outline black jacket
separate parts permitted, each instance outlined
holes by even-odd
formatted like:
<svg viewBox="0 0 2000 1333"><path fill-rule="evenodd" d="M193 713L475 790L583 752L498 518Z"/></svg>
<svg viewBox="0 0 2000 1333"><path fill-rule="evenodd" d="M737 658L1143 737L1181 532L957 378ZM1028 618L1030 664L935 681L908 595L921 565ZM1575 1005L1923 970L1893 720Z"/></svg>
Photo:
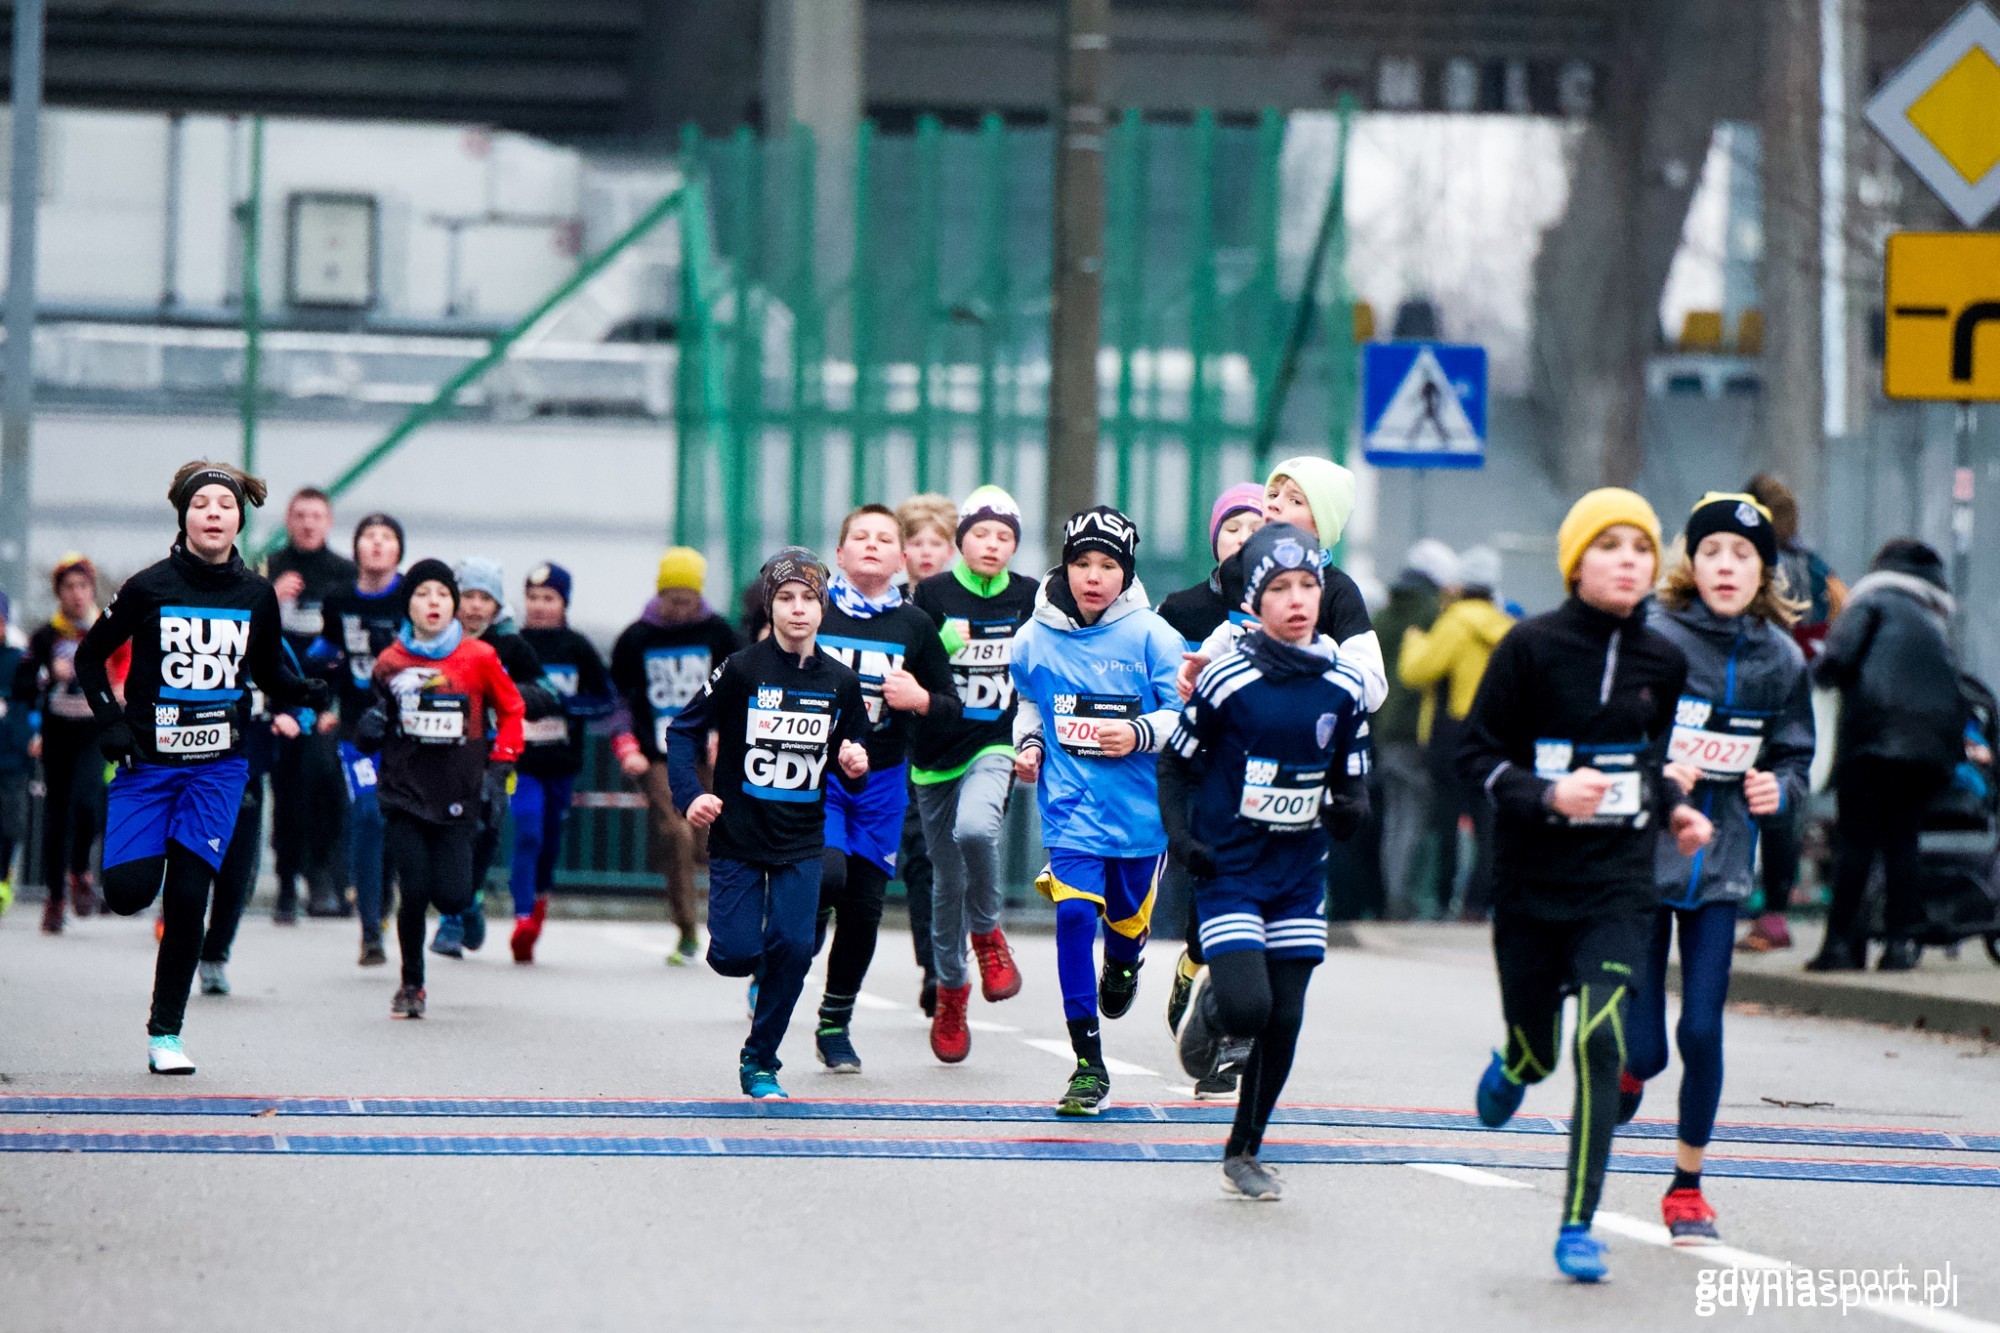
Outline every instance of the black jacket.
<svg viewBox="0 0 2000 1333"><path fill-rule="evenodd" d="M866 743L872 772L890 769L906 762L910 737L920 720L948 727L960 717L962 706L948 656L935 623L922 611L908 602L869 618L854 616L829 602L818 636L819 647L858 675L870 721ZM920 719L917 715L888 709L882 693L885 671L906 669L930 695L930 710Z"/></svg>
<svg viewBox="0 0 2000 1333"><path fill-rule="evenodd" d="M76 675L107 738L129 725L133 753L142 763L175 766L211 761L239 753L248 719L252 681L279 707L323 707L329 692L324 685L301 678L284 659L277 600L270 584L247 568L233 551L225 565L211 565L192 555L177 541L168 557L131 577L85 636L76 653ZM106 666L110 653L129 638L133 648L122 709L112 689Z"/></svg>
<svg viewBox="0 0 2000 1333"><path fill-rule="evenodd" d="M1571 920L1654 905L1654 842L1658 829L1686 795L1663 775L1668 741L1688 671L1682 650L1647 625L1644 608L1623 620L1572 598L1555 610L1516 624L1496 646L1465 724L1457 762L1462 780L1483 787L1496 809L1496 905L1548 920ZM1597 817L1574 822L1555 812L1549 803L1554 783L1567 772L1591 766L1618 780Z"/></svg>
<svg viewBox="0 0 2000 1333"><path fill-rule="evenodd" d="M717 667L742 647L742 641L727 620L712 613L696 620L669 625L644 617L626 628L614 643L609 668L612 685L629 715L631 730L646 758L657 761L665 759L667 732L673 721L702 688Z"/></svg>
<svg viewBox="0 0 2000 1333"><path fill-rule="evenodd" d="M581 768L585 722L609 714L614 702L605 664L596 647L582 635L566 626L551 628L523 628L518 632L540 661L544 680L563 704L561 715L528 719L525 747L518 765L522 772L541 777L574 776Z"/></svg>
<svg viewBox="0 0 2000 1333"><path fill-rule="evenodd" d="M301 594L294 602L280 602L281 621L287 642L302 661L325 629L323 607L329 598L353 586L358 572L355 563L323 546L314 551L304 552L289 544L270 555L265 564L264 574L273 580L285 573L299 573L304 584Z"/></svg>
<svg viewBox="0 0 2000 1333"><path fill-rule="evenodd" d="M1902 761L1935 771L1941 779L1949 775L1963 758L1966 713L1959 685L1959 669L1948 639L1948 623L1954 608L1950 595L1925 579L1897 571L1878 569L1856 582L1812 669L1817 683L1841 691L1842 703L1837 736L1837 768L1861 759Z"/></svg>

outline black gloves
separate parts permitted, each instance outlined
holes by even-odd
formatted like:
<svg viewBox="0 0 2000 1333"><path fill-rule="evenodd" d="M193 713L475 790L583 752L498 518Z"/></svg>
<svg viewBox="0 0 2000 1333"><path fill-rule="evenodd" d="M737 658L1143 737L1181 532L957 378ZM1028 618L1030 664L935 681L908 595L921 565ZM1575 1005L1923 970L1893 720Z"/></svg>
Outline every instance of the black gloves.
<svg viewBox="0 0 2000 1333"><path fill-rule="evenodd" d="M1217 868L1212 847L1188 835L1169 838L1169 856L1195 879L1211 879L1217 874Z"/></svg>
<svg viewBox="0 0 2000 1333"><path fill-rule="evenodd" d="M508 813L511 786L515 770L513 763L489 761L482 778L481 796L482 816L486 828L498 830Z"/></svg>
<svg viewBox="0 0 2000 1333"><path fill-rule="evenodd" d="M329 711L334 701L334 692L332 686L324 680L313 678L304 678L299 691L300 706L317 714Z"/></svg>
<svg viewBox="0 0 2000 1333"><path fill-rule="evenodd" d="M373 754L381 750L390 730L390 721L385 704L379 702L361 714L355 725L354 739L355 747L364 753Z"/></svg>
<svg viewBox="0 0 2000 1333"><path fill-rule="evenodd" d="M102 727L99 736L99 747L106 761L122 767L129 767L135 755L135 740L128 721L121 715L114 721Z"/></svg>
<svg viewBox="0 0 2000 1333"><path fill-rule="evenodd" d="M1321 824L1335 840L1345 841L1353 837L1371 812L1366 786L1359 782L1350 782L1330 791L1321 811Z"/></svg>

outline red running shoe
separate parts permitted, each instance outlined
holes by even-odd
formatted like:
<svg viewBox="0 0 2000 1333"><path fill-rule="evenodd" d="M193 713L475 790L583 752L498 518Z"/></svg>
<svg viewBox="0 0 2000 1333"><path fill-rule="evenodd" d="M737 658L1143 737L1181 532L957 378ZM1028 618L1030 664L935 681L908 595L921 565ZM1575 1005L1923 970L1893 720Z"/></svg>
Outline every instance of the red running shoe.
<svg viewBox="0 0 2000 1333"><path fill-rule="evenodd" d="M1011 998L1020 992L1022 981L1003 932L997 927L989 933L972 933L971 942L980 972L982 995L989 1003Z"/></svg>
<svg viewBox="0 0 2000 1333"><path fill-rule="evenodd" d="M1715 1223L1716 1213L1706 1202L1699 1189L1687 1188L1671 1191L1663 1197L1661 1205L1663 1220L1676 1246L1696 1246L1720 1243Z"/></svg>
<svg viewBox="0 0 2000 1333"><path fill-rule="evenodd" d="M1624 1125L1634 1118L1639 1107L1645 1091L1645 1083L1634 1076L1628 1071L1620 1070L1620 1106L1617 1124Z"/></svg>
<svg viewBox="0 0 2000 1333"><path fill-rule="evenodd" d="M956 1063L964 1061L969 1054L970 1034L966 1016L970 993L970 984L954 988L939 986L937 993L937 1010L931 1025L930 1043L933 1053L942 1063Z"/></svg>
<svg viewBox="0 0 2000 1333"><path fill-rule="evenodd" d="M537 931L541 929L545 922L549 901L548 894L536 895L529 915Z"/></svg>
<svg viewBox="0 0 2000 1333"><path fill-rule="evenodd" d="M71 872L67 876L68 894L72 912L77 918L88 918L100 910L101 905L92 874Z"/></svg>
<svg viewBox="0 0 2000 1333"><path fill-rule="evenodd" d="M534 960L534 949L540 933L540 921L532 915L517 917L510 941L510 946L514 960L518 964L531 964Z"/></svg>

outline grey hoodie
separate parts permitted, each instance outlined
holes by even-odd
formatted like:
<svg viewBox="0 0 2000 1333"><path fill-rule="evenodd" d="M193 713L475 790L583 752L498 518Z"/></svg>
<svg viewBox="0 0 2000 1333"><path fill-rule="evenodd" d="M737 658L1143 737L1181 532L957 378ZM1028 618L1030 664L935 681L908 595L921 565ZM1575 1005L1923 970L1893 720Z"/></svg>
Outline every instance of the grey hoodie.
<svg viewBox="0 0 2000 1333"><path fill-rule="evenodd" d="M1774 774L1780 782L1781 804L1776 818L1791 818L1807 795L1815 738L1810 682L1802 652L1787 633L1752 616L1720 617L1697 598L1685 611L1667 611L1655 606L1648 624L1682 650L1689 667L1668 756L1695 763L1707 775L1690 795L1690 803L1713 821L1714 835L1708 846L1691 858L1679 854L1673 838L1663 833L1657 844L1655 880L1665 904L1685 910L1712 903L1742 903L1752 895L1758 827L1743 796L1741 771L1751 767Z"/></svg>

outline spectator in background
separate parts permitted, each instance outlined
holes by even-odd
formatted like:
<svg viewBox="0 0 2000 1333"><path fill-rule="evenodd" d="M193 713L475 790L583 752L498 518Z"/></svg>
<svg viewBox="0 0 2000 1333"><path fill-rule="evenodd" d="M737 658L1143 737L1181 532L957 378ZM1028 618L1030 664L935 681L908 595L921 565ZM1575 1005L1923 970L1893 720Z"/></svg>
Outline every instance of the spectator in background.
<svg viewBox="0 0 2000 1333"><path fill-rule="evenodd" d="M1965 756L1966 711L1947 628L1954 609L1940 555L1923 542L1899 537L1885 544L1836 621L1812 670L1816 683L1841 692L1834 784L1838 798L1835 881L1824 946L1807 967L1814 971L1852 971L1865 967L1869 922L1862 905L1876 855L1884 861L1886 947L1880 969L1907 970L1916 966L1919 950L1911 935L1920 918L1918 836L1922 814Z"/></svg>
<svg viewBox="0 0 2000 1333"><path fill-rule="evenodd" d="M1386 919L1407 919L1419 894L1415 881L1430 820L1432 787L1418 728L1426 702L1421 693L1390 672L1387 699L1369 722L1374 751L1371 802L1378 812L1382 890L1381 915ZM1378 640L1385 645L1401 645L1408 631L1426 629L1438 618L1442 589L1457 582L1457 557L1445 543L1427 537L1411 546L1384 608L1372 619Z"/></svg>
<svg viewBox="0 0 2000 1333"><path fill-rule="evenodd" d="M1502 561L1490 547L1474 547L1458 560L1458 587L1429 631L1412 626L1402 635L1398 674L1403 686L1423 692L1417 731L1425 746L1431 785L1431 825L1439 839L1437 898L1439 917L1451 916L1458 869L1458 828L1461 815L1470 815L1475 833L1476 858L1458 914L1463 920L1484 920L1490 910L1493 839L1493 807L1480 788L1467 785L1457 774L1455 759L1464 725L1494 648L1515 622L1495 601Z"/></svg>
<svg viewBox="0 0 2000 1333"><path fill-rule="evenodd" d="M306 881L308 899L324 904L337 898L342 886L337 882L345 841L346 792L337 736L338 715L331 711L318 718L314 730L278 740L270 773L273 849L278 885L273 921L284 926L298 921L300 878ZM306 487L293 494L285 512L287 544L269 556L264 569L278 599L284 640L300 670L325 628L323 607L327 600L353 585L359 572L355 563L326 546L333 519L330 498L318 488Z"/></svg>
<svg viewBox="0 0 2000 1333"><path fill-rule="evenodd" d="M1788 599L1806 604L1791 632L1810 665L1824 646L1831 622L1840 612L1849 590L1821 557L1800 542L1798 502L1792 490L1775 475L1764 472L1752 478L1744 489L1770 513L1779 548L1778 564ZM1763 911L1738 947L1752 953L1792 947L1784 914L1800 874L1800 833L1804 802L1784 817L1765 822L1761 844Z"/></svg>
<svg viewBox="0 0 2000 1333"><path fill-rule="evenodd" d="M28 751L33 732L34 691L32 678L26 682L26 697L15 694L15 683L19 677L24 652L6 640L11 618L11 604L6 594L0 591L0 684L12 697L0 697L0 915L11 907L14 897L14 857L26 834L29 778L34 764Z"/></svg>

